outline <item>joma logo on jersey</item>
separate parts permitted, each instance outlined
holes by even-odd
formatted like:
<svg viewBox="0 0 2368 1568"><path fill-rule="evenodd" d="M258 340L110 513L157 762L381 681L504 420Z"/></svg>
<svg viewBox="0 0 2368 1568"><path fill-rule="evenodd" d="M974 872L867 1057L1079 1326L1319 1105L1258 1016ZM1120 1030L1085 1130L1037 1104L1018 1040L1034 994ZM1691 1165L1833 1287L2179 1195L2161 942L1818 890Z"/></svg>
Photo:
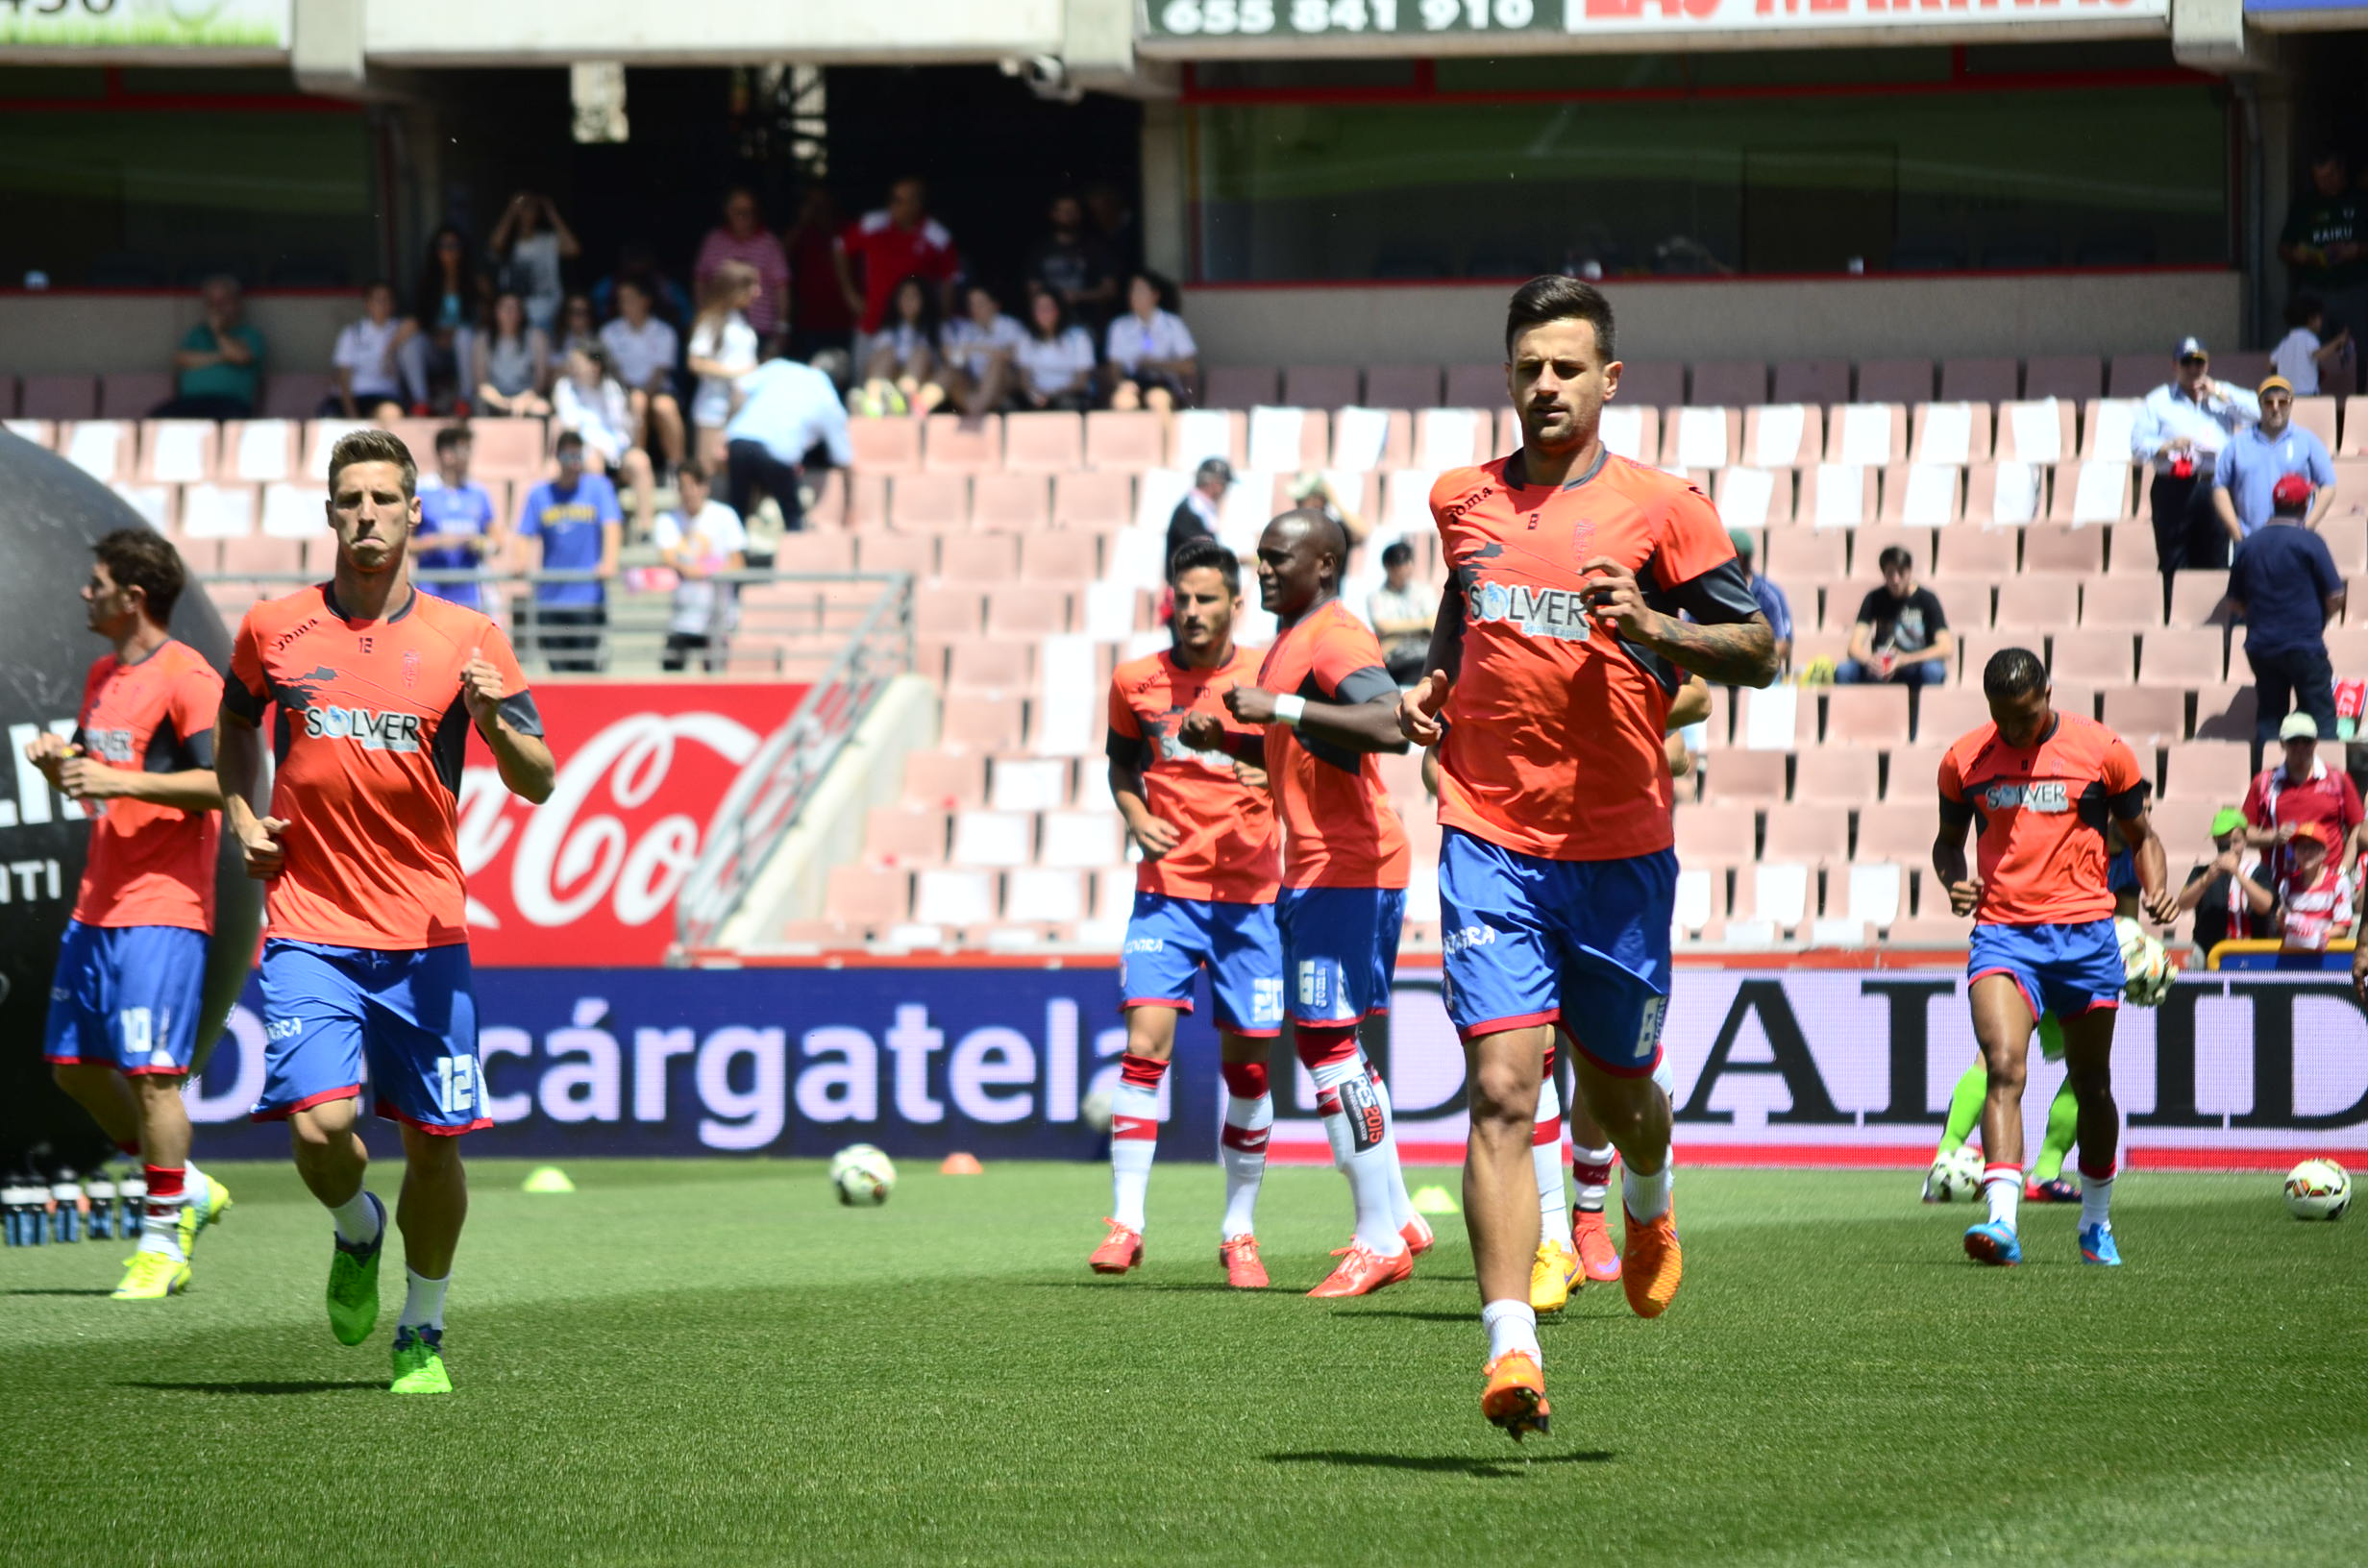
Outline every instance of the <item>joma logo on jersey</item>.
<svg viewBox="0 0 2368 1568"><path fill-rule="evenodd" d="M1592 636L1584 595L1579 590L1542 588L1531 585L1480 582L1468 590L1468 613L1471 622L1508 622L1529 637L1582 642Z"/></svg>
<svg viewBox="0 0 2368 1568"><path fill-rule="evenodd" d="M366 748L414 753L420 749L421 718L415 714L384 712L322 704L303 710L308 738L357 741Z"/></svg>
<svg viewBox="0 0 2368 1568"><path fill-rule="evenodd" d="M316 616L308 619L274 639L269 648L269 652L278 653L320 624L321 618Z"/></svg>
<svg viewBox="0 0 2368 1568"><path fill-rule="evenodd" d="M2000 782L1990 785L1984 793L1984 802L1990 811L2020 809L2047 814L2061 813L2071 809L2067 786L2063 781L2044 781L2025 784Z"/></svg>

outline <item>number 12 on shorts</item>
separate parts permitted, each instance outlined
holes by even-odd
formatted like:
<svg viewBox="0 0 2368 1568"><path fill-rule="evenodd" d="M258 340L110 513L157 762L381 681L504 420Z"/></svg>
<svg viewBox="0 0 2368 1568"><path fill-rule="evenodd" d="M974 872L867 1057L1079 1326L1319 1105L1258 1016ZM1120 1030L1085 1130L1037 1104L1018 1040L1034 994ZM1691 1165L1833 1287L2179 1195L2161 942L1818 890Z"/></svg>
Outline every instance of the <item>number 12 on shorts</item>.
<svg viewBox="0 0 2368 1568"><path fill-rule="evenodd" d="M439 1056L435 1063L438 1110L447 1115L470 1114L475 1112L478 1096L478 1062L474 1056Z"/></svg>

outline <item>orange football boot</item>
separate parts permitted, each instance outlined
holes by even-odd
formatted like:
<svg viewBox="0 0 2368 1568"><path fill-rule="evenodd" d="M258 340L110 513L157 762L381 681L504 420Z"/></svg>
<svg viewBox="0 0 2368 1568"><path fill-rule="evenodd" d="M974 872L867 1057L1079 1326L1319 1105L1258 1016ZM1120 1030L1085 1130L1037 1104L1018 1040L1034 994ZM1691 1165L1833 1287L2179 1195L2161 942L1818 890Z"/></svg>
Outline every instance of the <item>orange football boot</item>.
<svg viewBox="0 0 2368 1568"><path fill-rule="evenodd" d="M1105 1274L1122 1274L1143 1262L1144 1247L1142 1233L1106 1218L1109 1233L1089 1258L1089 1266L1094 1272Z"/></svg>
<svg viewBox="0 0 2368 1568"><path fill-rule="evenodd" d="M1484 1365L1486 1384L1481 1402L1484 1417L1506 1432L1517 1443L1530 1431L1544 1434L1550 1433L1550 1408L1544 1394L1542 1368L1531 1353L1515 1350L1506 1353Z"/></svg>
<svg viewBox="0 0 2368 1568"><path fill-rule="evenodd" d="M1344 1260L1323 1282L1307 1293L1314 1298L1360 1297L1412 1277L1412 1256L1407 1249L1385 1257L1354 1240L1348 1247L1335 1250L1332 1255Z"/></svg>
<svg viewBox="0 0 2368 1568"><path fill-rule="evenodd" d="M1400 1232L1401 1238L1405 1241L1410 1255L1418 1257L1432 1248L1436 1242L1435 1234L1424 1218L1418 1213L1410 1219Z"/></svg>
<svg viewBox="0 0 2368 1568"><path fill-rule="evenodd" d="M1624 1213L1625 1225L1621 1281L1632 1311L1642 1318L1658 1317L1668 1307L1677 1292L1682 1275L1682 1254L1672 1208L1649 1223Z"/></svg>
<svg viewBox="0 0 2368 1568"><path fill-rule="evenodd" d="M1246 1233L1221 1241L1219 1258L1225 1269L1227 1286L1241 1289L1264 1289L1270 1285L1270 1279L1261 1260L1255 1236Z"/></svg>
<svg viewBox="0 0 2368 1568"><path fill-rule="evenodd" d="M1580 1212L1573 1213L1572 1243L1579 1259L1584 1279L1595 1283L1607 1283L1620 1279L1622 1271L1620 1255L1610 1239L1604 1212Z"/></svg>

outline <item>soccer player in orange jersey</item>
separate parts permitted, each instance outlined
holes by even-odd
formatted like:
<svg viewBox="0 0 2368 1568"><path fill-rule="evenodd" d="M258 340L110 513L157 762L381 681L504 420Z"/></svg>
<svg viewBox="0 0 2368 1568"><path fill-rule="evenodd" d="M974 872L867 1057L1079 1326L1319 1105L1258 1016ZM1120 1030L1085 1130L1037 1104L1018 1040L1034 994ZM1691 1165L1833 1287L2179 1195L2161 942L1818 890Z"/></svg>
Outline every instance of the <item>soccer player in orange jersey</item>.
<svg viewBox="0 0 2368 1568"><path fill-rule="evenodd" d="M2127 743L2098 722L2053 709L2046 669L2032 651L2014 647L1991 655L1982 680L1993 720L1961 737L1945 753L1938 772L1940 823L1932 861L1956 914L1975 918L1968 963L1968 999L1988 1079L1981 1124L1988 1217L1964 1233L1964 1250L1979 1262L2011 1266L2022 1259L2015 1224L2022 1188L2022 1097L2030 1039L2037 1018L2052 1012L2060 1022L2070 1086L2077 1104L2082 1213L2079 1241L2083 1262L2110 1266L2121 1262L2109 1217L2118 1139L2118 1113L2110 1086L2109 1051L2125 976L2109 877L2108 825L2115 822L2132 853L2145 913L2165 925L2177 916L2161 843L2150 828L2147 784ZM1978 871L1968 876L1963 847L1968 828L1977 830Z"/></svg>
<svg viewBox="0 0 2368 1568"><path fill-rule="evenodd" d="M1144 1260L1145 1196L1159 1126L1159 1090L1172 1053L1178 1013L1191 1011L1196 974L1208 970L1221 1038L1221 1069L1228 1091L1221 1142L1227 1193L1219 1255L1231 1286L1261 1289L1270 1283L1255 1237L1254 1213L1273 1113L1268 1082L1269 1042L1280 1033L1283 987L1273 908L1280 871L1279 844L1263 771L1217 749L1195 749L1179 734L1187 715L1201 715L1254 743L1257 732L1231 723L1222 699L1234 687L1255 684L1259 655L1232 642L1241 599L1240 561L1213 538L1186 541L1169 565L1174 599L1171 649L1119 666L1110 686L1107 749L1112 796L1141 853L1136 898L1123 943L1120 983L1129 1037L1112 1107L1113 1210L1107 1235L1088 1260L1096 1273L1122 1274Z"/></svg>
<svg viewBox="0 0 2368 1568"><path fill-rule="evenodd" d="M367 429L342 437L330 453L327 516L338 547L333 580L255 606L238 628L215 742L222 795L250 875L269 882L262 963L267 1075L255 1117L290 1120L296 1167L336 1227L327 1301L334 1337L358 1345L375 1327L385 1207L363 1184L368 1158L357 1127L365 1065L378 1115L400 1122L407 1167L396 1217L404 1234L408 1289L395 1337L393 1391L440 1394L451 1387L442 1354L444 1295L468 1200L456 1135L490 1124L482 1110L461 870L456 846L456 801L470 729L478 732L510 791L538 803L551 794L555 770L529 687L504 632L481 613L419 592L408 578L407 544L421 523L413 457L390 432ZM251 805L263 771L259 724L273 706L277 770L267 816Z"/></svg>
<svg viewBox="0 0 2368 1568"><path fill-rule="evenodd" d="M194 1054L212 917L220 796L212 770L212 729L222 683L204 657L165 630L186 576L175 547L147 527L115 530L93 546L94 564L82 592L89 628L113 644L89 669L73 739L43 732L25 748L29 761L94 821L86 867L59 956L43 1046L57 1084L84 1106L123 1152L142 1159L146 1183L141 1241L113 1298L160 1299L187 1288L195 1235L229 1206L228 1194L187 1160L192 1136L182 1094Z"/></svg>
<svg viewBox="0 0 2368 1568"><path fill-rule="evenodd" d="M1454 579L1434 630L1429 674L1401 700L1398 719L1410 740L1441 746L1441 900L1449 1013L1466 1041L1471 1123L1465 1177L1466 1210L1490 1341L1482 1411L1513 1435L1546 1430L1548 1411L1526 1272L1539 1239L1530 1149L1544 1049L1557 1025L1569 1041L1577 1091L1622 1158L1625 1225L1621 1281L1633 1311L1654 1317L1674 1298L1682 1264L1671 1207L1668 1099L1653 1080L1669 984L1676 862L1664 726L1688 671L1724 684L1766 685L1776 674L1774 641L1711 502L1686 480L1608 453L1597 433L1601 407L1619 383L1611 308L1595 288L1551 276L1526 282L1511 298L1507 325L1508 380L1524 444L1513 456L1443 475L1430 498Z"/></svg>
<svg viewBox="0 0 2368 1568"><path fill-rule="evenodd" d="M1283 627L1262 662L1257 685L1235 687L1224 701L1235 720L1263 728L1262 758L1284 827L1283 889L1277 908L1284 953L1284 997L1300 1061L1309 1069L1336 1161L1348 1179L1354 1203L1354 1233L1338 1267L1309 1294L1319 1297L1361 1295L1409 1278L1416 1244L1429 1239L1404 1204L1387 1099L1356 1041L1357 1026L1389 1009L1411 857L1404 830L1390 804L1373 753L1406 749L1394 717L1396 693L1374 635L1337 598L1349 543L1339 524L1321 511L1295 510L1273 519L1261 536L1257 558L1262 601ZM1183 731L1190 746L1226 744L1217 720L1194 714Z"/></svg>

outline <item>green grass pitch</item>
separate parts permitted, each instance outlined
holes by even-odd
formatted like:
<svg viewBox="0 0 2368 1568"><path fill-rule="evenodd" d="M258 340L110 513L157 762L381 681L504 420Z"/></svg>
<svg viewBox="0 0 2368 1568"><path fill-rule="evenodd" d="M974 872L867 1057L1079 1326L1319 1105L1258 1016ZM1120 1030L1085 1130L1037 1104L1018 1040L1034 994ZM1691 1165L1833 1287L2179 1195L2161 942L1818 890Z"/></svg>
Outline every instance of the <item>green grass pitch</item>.
<svg viewBox="0 0 2368 1568"><path fill-rule="evenodd" d="M448 1313L455 1396L400 1401L382 1391L402 1270L390 1241L381 1330L358 1350L333 1343L320 1306L329 1227L285 1168L223 1165L238 1206L201 1247L194 1292L160 1305L109 1302L120 1242L0 1252L0 1424L11 1455L0 1512L5 1563L2347 1563L2368 1556L2368 1224L2289 1220L2273 1176L2128 1176L2116 1216L2131 1264L2114 1273L2076 1263L2073 1211L2026 1208L2024 1267L1979 1270L1958 1249L1970 1207L1920 1208L1910 1173L1681 1172L1677 1197L1690 1260L1684 1293L1661 1321L1633 1319L1616 1286L1590 1288L1543 1331L1555 1432L1517 1448L1477 1416L1481 1334L1460 1219L1408 1286L1342 1305L1301 1299L1344 1237L1346 1196L1329 1169L1276 1169L1263 1203L1272 1292L1228 1293L1213 1257L1220 1173L1173 1162L1154 1173L1147 1267L1121 1281L1087 1274L1108 1182L1098 1166L1003 1165L966 1180L910 1167L886 1209L842 1210L813 1163L580 1163L573 1196L526 1196L516 1163L483 1161Z"/></svg>

